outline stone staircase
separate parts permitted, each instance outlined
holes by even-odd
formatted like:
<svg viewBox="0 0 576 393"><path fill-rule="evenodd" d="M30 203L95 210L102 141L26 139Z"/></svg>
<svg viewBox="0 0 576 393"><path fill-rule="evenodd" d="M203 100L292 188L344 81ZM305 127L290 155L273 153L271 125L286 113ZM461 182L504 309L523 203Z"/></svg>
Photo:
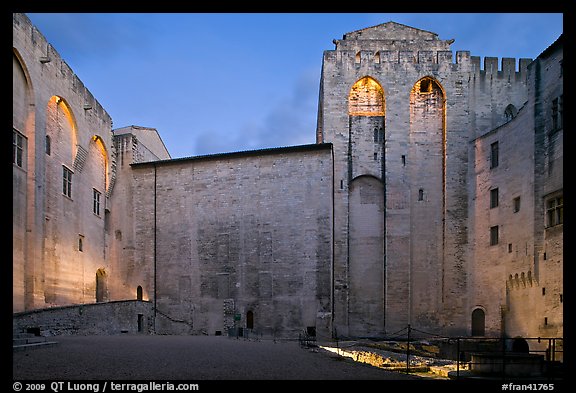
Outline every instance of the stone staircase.
<svg viewBox="0 0 576 393"><path fill-rule="evenodd" d="M13 351L21 351L34 349L54 345L58 343L55 341L48 341L47 337L28 332L13 332Z"/></svg>

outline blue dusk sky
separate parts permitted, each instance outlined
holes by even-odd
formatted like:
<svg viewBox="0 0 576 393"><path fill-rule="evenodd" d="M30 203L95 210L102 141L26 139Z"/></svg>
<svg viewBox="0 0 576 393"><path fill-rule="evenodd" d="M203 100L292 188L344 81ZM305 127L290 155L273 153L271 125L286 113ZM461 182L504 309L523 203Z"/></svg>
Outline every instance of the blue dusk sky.
<svg viewBox="0 0 576 393"><path fill-rule="evenodd" d="M226 152L314 143L323 51L334 49L333 39L342 39L342 34L391 21L436 33L443 40L454 39L452 51L468 50L472 56L535 58L559 37L563 30L563 15L559 13L445 13L215 13L27 13L29 17L111 116L114 128L134 125L156 128L173 158Z"/></svg>

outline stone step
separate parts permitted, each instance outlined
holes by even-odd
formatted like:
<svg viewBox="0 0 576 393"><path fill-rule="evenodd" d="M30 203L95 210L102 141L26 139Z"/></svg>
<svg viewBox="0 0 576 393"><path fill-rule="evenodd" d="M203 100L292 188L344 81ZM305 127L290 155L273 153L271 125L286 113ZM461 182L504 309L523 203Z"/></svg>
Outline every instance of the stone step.
<svg viewBox="0 0 576 393"><path fill-rule="evenodd" d="M13 352L20 351L30 350L50 346L57 345L58 343L54 341L42 341L44 342L31 343L29 344L13 345Z"/></svg>
<svg viewBox="0 0 576 393"><path fill-rule="evenodd" d="M15 345L19 345L32 344L39 343L47 341L45 337L31 335L33 336L29 337L13 338L13 346Z"/></svg>
<svg viewBox="0 0 576 393"><path fill-rule="evenodd" d="M13 332L13 339L29 338L33 337L37 337L35 334L31 333L20 332L18 333Z"/></svg>

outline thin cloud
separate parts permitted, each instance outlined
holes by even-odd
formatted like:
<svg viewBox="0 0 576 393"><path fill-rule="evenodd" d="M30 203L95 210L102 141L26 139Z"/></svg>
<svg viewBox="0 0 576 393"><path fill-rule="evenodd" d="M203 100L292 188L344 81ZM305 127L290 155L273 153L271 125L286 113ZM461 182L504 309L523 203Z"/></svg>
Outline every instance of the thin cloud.
<svg viewBox="0 0 576 393"><path fill-rule="evenodd" d="M319 70L311 69L306 69L298 77L288 95L279 100L278 104L270 109L260 122L243 123L236 132L227 132L211 129L197 135L195 143L195 154L199 155L214 153L299 145L315 142L316 119L319 87Z"/></svg>

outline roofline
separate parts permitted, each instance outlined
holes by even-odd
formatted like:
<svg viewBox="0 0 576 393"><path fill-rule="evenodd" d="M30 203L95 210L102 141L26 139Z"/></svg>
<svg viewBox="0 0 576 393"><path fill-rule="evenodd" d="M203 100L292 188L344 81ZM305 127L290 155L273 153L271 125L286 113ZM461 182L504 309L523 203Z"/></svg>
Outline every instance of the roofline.
<svg viewBox="0 0 576 393"><path fill-rule="evenodd" d="M129 164L131 166L138 167L176 164L186 162L206 161L227 158L233 158L231 159L261 155L269 155L286 153L299 152L313 151L332 150L332 143L319 143L317 144L311 144L291 146L270 148L221 153L187 157L177 158L165 160L149 161Z"/></svg>
<svg viewBox="0 0 576 393"><path fill-rule="evenodd" d="M389 21L387 22L381 23L376 25L360 29L345 33L344 36L346 36L349 34L355 33L370 29L384 25L390 23L392 23L413 29L432 34L437 37L438 37L438 33L435 33L430 31L417 28L407 25L393 21Z"/></svg>
<svg viewBox="0 0 576 393"><path fill-rule="evenodd" d="M538 59L539 58L547 57L549 53L551 53L555 48L561 44L563 44L563 33L561 33L558 38L538 55Z"/></svg>
<svg viewBox="0 0 576 393"><path fill-rule="evenodd" d="M154 130L156 133L165 150L166 153L171 157L170 151L168 150L166 145L160 134L157 129L153 127L149 127L134 125L129 125L127 126L119 127L112 129L112 132L114 136L114 131L117 130L125 128L132 128L139 129ZM124 134L120 134L118 135L122 135Z"/></svg>

